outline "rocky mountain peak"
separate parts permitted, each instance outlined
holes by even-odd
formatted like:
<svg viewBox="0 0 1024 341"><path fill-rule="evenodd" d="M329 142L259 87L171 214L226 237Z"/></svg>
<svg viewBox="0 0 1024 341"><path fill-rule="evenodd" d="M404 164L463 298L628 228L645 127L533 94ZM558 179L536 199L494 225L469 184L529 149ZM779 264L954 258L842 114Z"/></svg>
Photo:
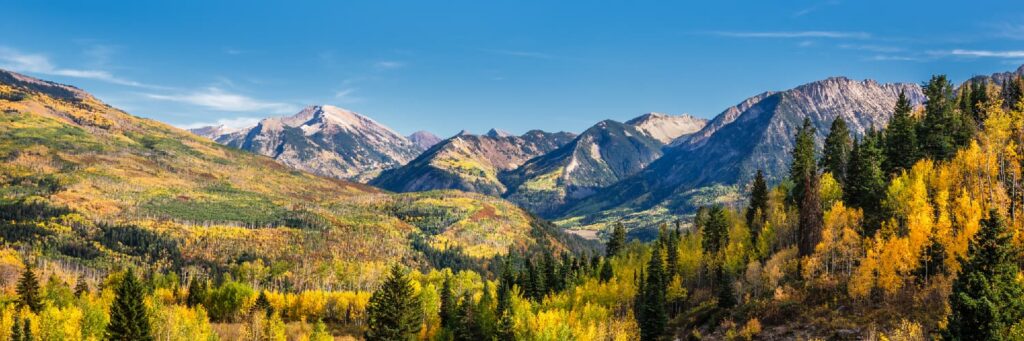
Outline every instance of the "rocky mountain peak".
<svg viewBox="0 0 1024 341"><path fill-rule="evenodd" d="M699 118L686 114L676 116L654 112L650 112L637 117L625 122L627 124L632 126L656 139L662 143L667 144L682 136L694 133L700 130L707 124L707 120Z"/></svg>
<svg viewBox="0 0 1024 341"><path fill-rule="evenodd" d="M515 136L515 135L509 132L495 128L492 128L484 135L495 138L508 137Z"/></svg>
<svg viewBox="0 0 1024 341"><path fill-rule="evenodd" d="M442 141L442 139L434 134L428 131L420 130L422 131L417 131L408 136L407 138L421 149L426 150L433 146Z"/></svg>

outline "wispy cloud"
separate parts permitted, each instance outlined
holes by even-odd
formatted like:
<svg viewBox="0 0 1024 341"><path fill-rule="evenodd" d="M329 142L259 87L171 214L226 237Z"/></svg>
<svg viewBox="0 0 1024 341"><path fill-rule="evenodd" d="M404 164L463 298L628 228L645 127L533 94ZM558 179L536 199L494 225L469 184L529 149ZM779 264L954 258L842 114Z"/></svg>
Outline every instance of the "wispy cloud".
<svg viewBox="0 0 1024 341"><path fill-rule="evenodd" d="M396 61L378 61L373 64L374 67L378 69L394 69L401 68L406 66L406 62Z"/></svg>
<svg viewBox="0 0 1024 341"><path fill-rule="evenodd" d="M890 53L901 52L905 50L904 48L889 46L878 45L868 44L841 44L837 46L842 49L868 51L882 53Z"/></svg>
<svg viewBox="0 0 1024 341"><path fill-rule="evenodd" d="M808 7L804 8L793 13L793 17L800 17L822 9L826 7L840 4L840 1L836 0L831 0L829 1L821 2Z"/></svg>
<svg viewBox="0 0 1024 341"><path fill-rule="evenodd" d="M972 57L1001 58L1024 58L1024 50L977 50L956 49L949 51L940 51L934 54L945 54L953 56Z"/></svg>
<svg viewBox="0 0 1024 341"><path fill-rule="evenodd" d="M109 72L102 70L78 69L60 67L55 64L45 54L31 53L26 53L7 47L0 47L0 68L8 69L18 72L33 73L45 75L58 76L98 80L115 84L138 87L153 88L161 88L156 86L148 85L134 81L117 77Z"/></svg>
<svg viewBox="0 0 1024 341"><path fill-rule="evenodd" d="M364 99L353 94L359 89L355 88L343 88L335 93L335 100L340 103L347 104L362 102Z"/></svg>
<svg viewBox="0 0 1024 341"><path fill-rule="evenodd" d="M249 112L266 111L277 114L291 113L298 110L297 106L280 102L263 101L239 94L230 93L215 87L210 87L200 91L196 91L188 93L168 95L147 93L143 95L148 99L162 100L183 103L199 106L219 111L240 112Z"/></svg>
<svg viewBox="0 0 1024 341"><path fill-rule="evenodd" d="M251 127L257 124L262 119L253 117L236 117L234 118L227 118L221 119L211 122L195 122L186 124L178 125L179 128L190 129L212 126L223 126L232 129L239 129Z"/></svg>
<svg viewBox="0 0 1024 341"><path fill-rule="evenodd" d="M918 57L913 56L893 55L879 54L866 58L866 60L871 61L922 61L926 59Z"/></svg>
<svg viewBox="0 0 1024 341"><path fill-rule="evenodd" d="M746 31L742 32L736 31L715 31L710 34L719 36L737 38L769 38L782 39L805 38L843 39L867 39L871 38L871 34L863 32L827 31L766 31L758 32Z"/></svg>

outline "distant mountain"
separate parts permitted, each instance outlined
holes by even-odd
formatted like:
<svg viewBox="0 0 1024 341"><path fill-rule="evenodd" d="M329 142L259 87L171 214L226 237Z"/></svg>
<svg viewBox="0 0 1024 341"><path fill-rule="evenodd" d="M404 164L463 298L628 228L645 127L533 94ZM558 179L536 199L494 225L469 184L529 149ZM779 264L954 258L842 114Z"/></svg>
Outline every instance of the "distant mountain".
<svg viewBox="0 0 1024 341"><path fill-rule="evenodd" d="M985 81L989 81L999 86L1003 86L1006 82L1016 77L1024 76L1024 64L1014 71L1003 72L990 75L981 75L973 77L968 82Z"/></svg>
<svg viewBox="0 0 1024 341"><path fill-rule="evenodd" d="M642 171L566 208L561 216L575 224L594 224L622 218L622 212L633 212L649 222L649 212L665 212L679 214L692 212L697 206L711 202L726 202L738 200L739 186L747 182L758 169L764 170L770 180L777 181L785 176L791 158L789 152L793 145L793 136L805 117L809 118L817 131L816 142L820 148L834 118L843 117L854 134L861 135L870 128L883 128L892 114L897 95L904 91L913 104L922 104L924 96L919 85L911 83L881 84L871 80L858 81L837 77L802 85L788 91L763 93L725 110L699 132L680 139L659 158Z"/></svg>
<svg viewBox="0 0 1024 341"><path fill-rule="evenodd" d="M684 134L692 133L702 127L706 121L689 116L671 116L660 114L646 114L624 123L608 120L600 122L585 131L570 143L552 152L531 160L520 167L501 175L509 190L505 197L529 210L542 215L553 213L566 203L586 197L603 188L640 171L650 163L662 156L662 147L668 142Z"/></svg>
<svg viewBox="0 0 1024 341"><path fill-rule="evenodd" d="M498 174L518 167L528 160L556 149L571 141L576 135L567 132L551 133L534 130L520 136L507 136L494 130L486 135L474 135L464 131L439 143L404 166L384 172L370 183L375 186L394 191L402 192L421 191L437 189L455 189L498 196L506 192L506 186L498 179Z"/></svg>
<svg viewBox="0 0 1024 341"><path fill-rule="evenodd" d="M219 143L267 156L293 168L332 177L363 182L373 178L383 170L400 166L415 158L423 149L409 139L365 116L337 107L327 105L309 106L291 117L274 117L261 120L256 126L214 136L223 127L206 127L191 130L200 135L209 136Z"/></svg>
<svg viewBox="0 0 1024 341"><path fill-rule="evenodd" d="M636 128L664 144L668 144L680 136L691 134L703 128L708 120L695 117L687 114L676 116L651 112L625 122L627 124Z"/></svg>
<svg viewBox="0 0 1024 341"><path fill-rule="evenodd" d="M223 125L218 125L214 126L206 126L197 128L187 129L194 134L211 139L215 139L223 135L229 134L238 131L238 129L229 128Z"/></svg>
<svg viewBox="0 0 1024 341"><path fill-rule="evenodd" d="M442 139L432 133L428 131L417 131L408 136L409 140L422 150L426 150L433 146L442 141Z"/></svg>

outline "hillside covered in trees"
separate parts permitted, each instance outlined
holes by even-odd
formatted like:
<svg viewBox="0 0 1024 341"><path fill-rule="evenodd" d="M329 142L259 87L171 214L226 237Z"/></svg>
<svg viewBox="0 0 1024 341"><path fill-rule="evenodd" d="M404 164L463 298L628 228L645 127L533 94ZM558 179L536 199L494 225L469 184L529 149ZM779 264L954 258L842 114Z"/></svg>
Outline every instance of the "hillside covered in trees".
<svg viewBox="0 0 1024 341"><path fill-rule="evenodd" d="M467 340L852 339L1019 339L1024 337L1024 286L1021 280L1024 134L1024 79L996 83L981 78L956 88L942 75L923 84L924 104L918 107L899 95L887 127L855 137L842 117L833 121L822 149L814 147L815 127L806 122L796 132L787 176L773 185L759 172L753 178L744 207L705 206L698 211L692 225L663 225L652 242L629 241L623 224L613 224L603 248L587 244L499 199L457 192L390 194L368 187L285 169L271 160L224 147L161 124L124 114L71 87L6 73L0 75L1 224L0 273L0 339L21 340L235 340L328 340L333 338Z"/></svg>

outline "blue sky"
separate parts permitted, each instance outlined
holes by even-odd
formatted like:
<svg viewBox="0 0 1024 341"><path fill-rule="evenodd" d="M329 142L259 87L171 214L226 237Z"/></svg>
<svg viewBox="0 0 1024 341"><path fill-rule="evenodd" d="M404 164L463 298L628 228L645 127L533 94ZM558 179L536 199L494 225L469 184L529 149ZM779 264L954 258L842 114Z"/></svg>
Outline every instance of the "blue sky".
<svg viewBox="0 0 1024 341"><path fill-rule="evenodd" d="M605 118L624 120L649 111L710 117L745 98L767 90L780 90L835 75L886 81L922 82L935 73L945 73L959 81L971 76L1015 69L1024 63L1024 6L1014 1L707 1L703 2L589 1L348 1L275 3L254 1L168 1L161 3L114 1L5 1L0 30L0 67L82 87L107 102L132 113L184 127L219 122L240 125L261 117L290 114L309 104L333 104L363 113L405 134L424 129L445 136L466 129L480 134L493 126L517 133L532 129L579 131Z"/></svg>

